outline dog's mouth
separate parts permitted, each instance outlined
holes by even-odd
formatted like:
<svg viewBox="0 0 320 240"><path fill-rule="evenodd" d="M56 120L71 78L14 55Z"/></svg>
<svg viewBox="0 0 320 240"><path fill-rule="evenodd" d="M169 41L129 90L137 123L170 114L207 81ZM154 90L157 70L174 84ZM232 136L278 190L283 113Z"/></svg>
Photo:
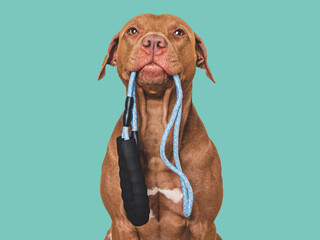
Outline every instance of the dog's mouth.
<svg viewBox="0 0 320 240"><path fill-rule="evenodd" d="M141 86L153 86L155 87L160 85L171 86L170 82L173 82L173 75L178 74L180 69L181 68L177 68L174 64L165 63L154 61L154 59L150 59L149 61L144 61L142 60L137 64L132 65L125 70L128 80L131 73L132 72L137 72L136 83Z"/></svg>
<svg viewBox="0 0 320 240"><path fill-rule="evenodd" d="M161 84L165 82L169 77L169 74L159 65L153 62L150 63L142 67L138 72L137 78L139 83L142 84Z"/></svg>
<svg viewBox="0 0 320 240"><path fill-rule="evenodd" d="M173 75L170 74L170 71L166 71L166 69L159 64L153 61L150 61L149 63L138 66L130 71L126 71L126 74L128 78L129 79L131 72L137 72L136 79L136 84L142 88L146 94L154 96L161 96L167 88L174 86Z"/></svg>

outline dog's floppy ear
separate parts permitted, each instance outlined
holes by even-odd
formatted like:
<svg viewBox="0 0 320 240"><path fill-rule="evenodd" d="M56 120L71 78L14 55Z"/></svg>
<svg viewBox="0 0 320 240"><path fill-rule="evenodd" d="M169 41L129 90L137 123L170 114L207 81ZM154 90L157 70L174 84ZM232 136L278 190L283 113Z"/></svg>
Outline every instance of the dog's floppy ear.
<svg viewBox="0 0 320 240"><path fill-rule="evenodd" d="M206 74L208 78L210 78L215 84L215 81L213 77L207 62L207 52L204 44L201 38L195 33L194 32L196 43L196 49L197 59L196 66L198 67L206 70Z"/></svg>
<svg viewBox="0 0 320 240"><path fill-rule="evenodd" d="M101 70L100 71L98 78L98 80L102 79L105 75L105 68L107 64L110 64L112 66L116 66L117 63L116 54L117 49L119 40L119 33L117 33L112 39L108 49L108 52L105 58L104 59Z"/></svg>

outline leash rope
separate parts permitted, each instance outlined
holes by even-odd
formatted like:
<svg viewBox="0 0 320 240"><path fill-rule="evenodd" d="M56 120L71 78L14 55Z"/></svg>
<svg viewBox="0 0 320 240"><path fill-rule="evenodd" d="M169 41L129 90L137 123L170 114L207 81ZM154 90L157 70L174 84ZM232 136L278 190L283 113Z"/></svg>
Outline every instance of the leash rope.
<svg viewBox="0 0 320 240"><path fill-rule="evenodd" d="M132 116L132 131L137 131L137 113L135 95L135 82L136 72L132 72L130 76L129 82L128 86L127 97L133 97L133 101ZM125 140L129 140L129 128L128 126L124 126L122 132L122 138Z"/></svg>
<svg viewBox="0 0 320 240"><path fill-rule="evenodd" d="M179 156L179 148L178 144L179 140L179 131L181 119L182 105L183 94L181 86L180 79L178 75L174 75L173 77L176 87L177 98L172 114L163 134L160 146L160 154L162 159L167 166L174 172L178 175L180 179L182 192L183 196L183 209L185 217L189 217L191 213L192 209L193 201L193 191L191 186L187 178L183 172L181 166ZM174 129L173 144L173 151L175 163L176 166L172 165L167 158L165 154L165 147L168 135L174 123L175 123Z"/></svg>
<svg viewBox="0 0 320 240"><path fill-rule="evenodd" d="M183 198L183 211L185 217L189 217L191 213L192 209L193 201L193 191L189 181L183 172L181 166L179 156L179 131L181 119L182 105L183 94L180 79L178 75L174 75L173 77L176 87L177 100L175 104L169 121L164 131L161 142L160 147L160 155L162 159L166 166L178 175L180 179ZM135 82L136 72L131 72L130 78L128 86L127 97L132 97L133 99L132 116L128 116L132 118L132 129L133 133L137 131L137 115L135 95ZM169 133L173 125L174 123L173 148L173 152L175 164L176 166L170 163L165 154L165 147ZM129 127L124 125L122 132L122 138L125 140L129 140ZM128 112L124 114L130 115L130 113Z"/></svg>

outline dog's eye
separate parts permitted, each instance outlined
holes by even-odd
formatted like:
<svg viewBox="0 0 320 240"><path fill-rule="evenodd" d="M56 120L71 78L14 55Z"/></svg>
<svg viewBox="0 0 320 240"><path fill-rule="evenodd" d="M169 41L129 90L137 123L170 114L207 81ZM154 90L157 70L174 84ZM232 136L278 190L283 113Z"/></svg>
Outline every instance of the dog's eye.
<svg viewBox="0 0 320 240"><path fill-rule="evenodd" d="M178 29L173 33L176 35L180 36L184 35L184 31L182 29Z"/></svg>
<svg viewBox="0 0 320 240"><path fill-rule="evenodd" d="M138 32L136 28L132 27L128 29L127 33L130 35L137 34Z"/></svg>

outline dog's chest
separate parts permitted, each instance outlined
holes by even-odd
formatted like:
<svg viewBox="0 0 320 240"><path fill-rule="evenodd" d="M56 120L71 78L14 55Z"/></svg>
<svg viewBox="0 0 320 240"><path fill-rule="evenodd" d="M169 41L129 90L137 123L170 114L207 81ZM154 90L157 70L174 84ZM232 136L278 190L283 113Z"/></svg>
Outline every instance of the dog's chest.
<svg viewBox="0 0 320 240"><path fill-rule="evenodd" d="M148 149L141 149L141 159L145 177L145 181L147 186L147 191L150 203L151 210L150 217L156 219L154 220L160 221L160 216L175 215L181 217L183 216L183 203L180 179L177 175L166 166L160 156L160 143L162 135L158 136L152 134L148 136L154 136L153 141L147 142ZM170 160L172 159L168 153L168 157ZM157 139L160 137L160 140Z"/></svg>
<svg viewBox="0 0 320 240"><path fill-rule="evenodd" d="M183 200L180 180L178 176L173 172L165 165L160 157L158 158L154 157L149 160L150 162L149 167L145 171L145 180L147 187L147 192L150 202L151 212L149 217L154 219L158 221L165 216L172 215L183 217Z"/></svg>
<svg viewBox="0 0 320 240"><path fill-rule="evenodd" d="M166 127L163 120L164 116L163 108L163 104L161 100L155 100L151 99L147 101L146 114L142 123L141 130L139 134L140 149L142 158L142 164L145 171L150 171L159 172L167 169L166 165L163 162L160 156L160 145L163 133Z"/></svg>
<svg viewBox="0 0 320 240"><path fill-rule="evenodd" d="M167 116L163 109L163 102L158 100L153 100L149 99L147 102L147 106L146 111L147 115L143 122L145 126L141 126L141 132L139 132L140 151L141 160L147 186L151 209L150 218L158 219L161 216L165 215L159 211L164 211L176 215L183 216L182 205L183 201L182 197L181 186L179 177L166 166L160 156L160 144L166 125L166 121L164 120ZM166 147L166 152L167 158L171 161L173 160L172 151L172 134L169 135Z"/></svg>

